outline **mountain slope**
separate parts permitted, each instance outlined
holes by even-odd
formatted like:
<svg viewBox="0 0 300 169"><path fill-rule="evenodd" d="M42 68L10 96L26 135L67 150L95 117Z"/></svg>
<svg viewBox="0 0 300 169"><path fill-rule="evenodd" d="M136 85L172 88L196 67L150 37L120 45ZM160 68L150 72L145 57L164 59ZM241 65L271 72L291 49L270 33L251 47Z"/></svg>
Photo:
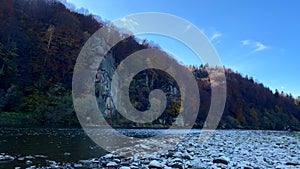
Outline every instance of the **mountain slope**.
<svg viewBox="0 0 300 169"><path fill-rule="evenodd" d="M105 24L97 22L91 15L87 16L70 11L62 4L54 0L2 0L0 6L0 125L36 126L63 125L79 125L72 104L71 90L72 76L77 56L84 44L91 35ZM274 129L281 130L288 126L300 129L300 109L299 102L290 96L272 92L261 84L254 82L252 78L242 77L239 73L235 73L226 68L227 88L227 100L224 112L219 127L224 128L267 129ZM180 103L177 83L162 72L155 70L148 70L137 75L130 89L130 97L133 104L138 110L147 110L149 106L148 95L150 91L156 88L161 88L170 95L166 111L160 117L148 126L158 125L169 126L178 115ZM199 112L195 127L202 127L209 109L211 93L210 82L207 71L215 68L207 66L200 66L199 68L188 67L194 74L198 84L201 101ZM114 68L127 56L142 49L151 48L158 48L148 43L140 44L134 37L130 36L117 44L112 50L112 60L107 59ZM107 120L113 125L122 124L126 127L138 125L121 117L116 110ZM99 93L104 85L100 83L97 89ZM106 109L103 104L101 108ZM107 100L106 96L103 101Z"/></svg>

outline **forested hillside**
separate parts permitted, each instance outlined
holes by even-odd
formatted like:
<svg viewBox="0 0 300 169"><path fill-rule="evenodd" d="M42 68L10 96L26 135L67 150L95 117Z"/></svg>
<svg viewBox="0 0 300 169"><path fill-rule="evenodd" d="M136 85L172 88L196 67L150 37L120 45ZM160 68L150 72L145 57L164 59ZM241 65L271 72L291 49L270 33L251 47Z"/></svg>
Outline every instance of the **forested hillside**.
<svg viewBox="0 0 300 169"><path fill-rule="evenodd" d="M90 36L97 30L103 26L104 22L100 23L91 15L85 16L69 10L62 4L54 0L1 0L0 5L0 126L80 126L74 111L71 92L73 72L76 60L82 47ZM272 91L261 84L230 69L225 69L227 81L227 100L224 112L219 127L224 128L267 129L274 129L281 130L291 125L296 129L300 130L300 109L299 100L287 94ZM138 110L146 110L148 105L147 95L152 89L161 88L172 95L172 101L168 102L167 109L160 118L149 125L170 125L177 116L180 105L178 99L180 95L176 83L162 72L155 70L140 72L132 83L130 90L132 103ZM195 127L203 127L210 104L211 91L208 70L218 70L207 65L202 65L198 67L191 66L187 67L194 75L197 81L201 98L201 103ZM130 36L112 48L113 66L117 67L120 62L129 55L139 50L149 48L158 48L146 42L137 41L134 36ZM125 120L115 111L108 120L112 124L125 124L124 128L135 124ZM149 81L153 82L149 86Z"/></svg>

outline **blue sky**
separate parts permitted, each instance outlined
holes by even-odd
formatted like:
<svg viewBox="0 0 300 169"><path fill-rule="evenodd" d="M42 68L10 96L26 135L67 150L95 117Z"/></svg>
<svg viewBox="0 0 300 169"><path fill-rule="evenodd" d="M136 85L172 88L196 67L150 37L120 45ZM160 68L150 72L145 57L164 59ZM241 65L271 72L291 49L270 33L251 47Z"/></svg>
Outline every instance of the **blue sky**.
<svg viewBox="0 0 300 169"><path fill-rule="evenodd" d="M144 12L160 12L172 14L187 20L197 26L209 38L216 49L222 62L225 67L230 68L241 73L241 74L251 76L255 79L274 90L277 89L286 93L290 93L294 96L300 96L300 42L300 24L299 20L300 16L300 1L294 0L287 1L279 0L247 0L243 1L233 0L209 0L205 1L197 0L184 1L176 0L153 0L149 1L143 0L68 0L66 1L73 4L78 8L82 7L88 9L90 13L98 15L104 20L109 21L118 19L133 13ZM138 38L147 38L162 47L162 48L175 55L186 64L199 64L199 60L195 61L195 57L192 52L176 41L171 39L159 36L141 36Z"/></svg>

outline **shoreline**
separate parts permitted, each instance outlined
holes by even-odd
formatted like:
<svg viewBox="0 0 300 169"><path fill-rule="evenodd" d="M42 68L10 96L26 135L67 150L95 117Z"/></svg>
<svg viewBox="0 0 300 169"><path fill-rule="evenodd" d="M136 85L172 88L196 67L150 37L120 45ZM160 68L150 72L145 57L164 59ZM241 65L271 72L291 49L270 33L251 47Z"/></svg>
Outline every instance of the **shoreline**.
<svg viewBox="0 0 300 169"><path fill-rule="evenodd" d="M265 129L261 129L241 128L220 128L212 129L194 128L190 129L190 128L183 127L179 127L177 128L173 128L170 130L185 130L183 129L192 130L214 130L227 131L231 130L244 131L268 131L283 132L287 132L291 133L296 132L300 132L300 130L294 130L290 131L282 129L282 130ZM73 130L71 129L78 130L82 130L84 129L80 126L1 126L0 124L0 129L49 129L68 130ZM153 130L165 130L169 129L170 126L166 127L158 126L147 127L143 127L117 126L110 126L110 128L103 125L96 125L92 126L86 126L86 128L91 129L95 128L106 129L131 129L133 130L138 129L143 129L148 130L146 129Z"/></svg>

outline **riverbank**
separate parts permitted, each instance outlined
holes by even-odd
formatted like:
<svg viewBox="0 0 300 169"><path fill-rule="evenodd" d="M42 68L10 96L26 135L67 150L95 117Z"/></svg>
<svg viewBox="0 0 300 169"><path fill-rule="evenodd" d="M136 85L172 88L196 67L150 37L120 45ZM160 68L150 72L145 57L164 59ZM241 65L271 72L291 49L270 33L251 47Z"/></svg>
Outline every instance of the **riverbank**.
<svg viewBox="0 0 300 169"><path fill-rule="evenodd" d="M200 130L196 130L186 136L181 135L180 132L166 134L163 140L157 140L151 137L143 142L138 142L132 141L132 146L123 148L111 153L98 157L83 159L74 162L54 160L48 158L44 158L45 163L43 165L35 163L35 159L42 159L41 155L32 159L28 159L20 157L16 157L10 154L1 154L0 159L6 156L11 162L16 160L23 159L23 163L28 163L25 167L38 168L119 168L123 169L134 168L219 168L243 168L247 169L256 168L300 168L300 132L262 131L224 130L217 130L204 142L199 141ZM185 138L179 144L167 150L163 148L177 143L181 138ZM140 156L141 152L134 152L139 146L144 148L144 153ZM130 153L134 156L128 157L121 157L122 153ZM157 151L153 152L156 147ZM147 154L148 151L152 153Z"/></svg>

